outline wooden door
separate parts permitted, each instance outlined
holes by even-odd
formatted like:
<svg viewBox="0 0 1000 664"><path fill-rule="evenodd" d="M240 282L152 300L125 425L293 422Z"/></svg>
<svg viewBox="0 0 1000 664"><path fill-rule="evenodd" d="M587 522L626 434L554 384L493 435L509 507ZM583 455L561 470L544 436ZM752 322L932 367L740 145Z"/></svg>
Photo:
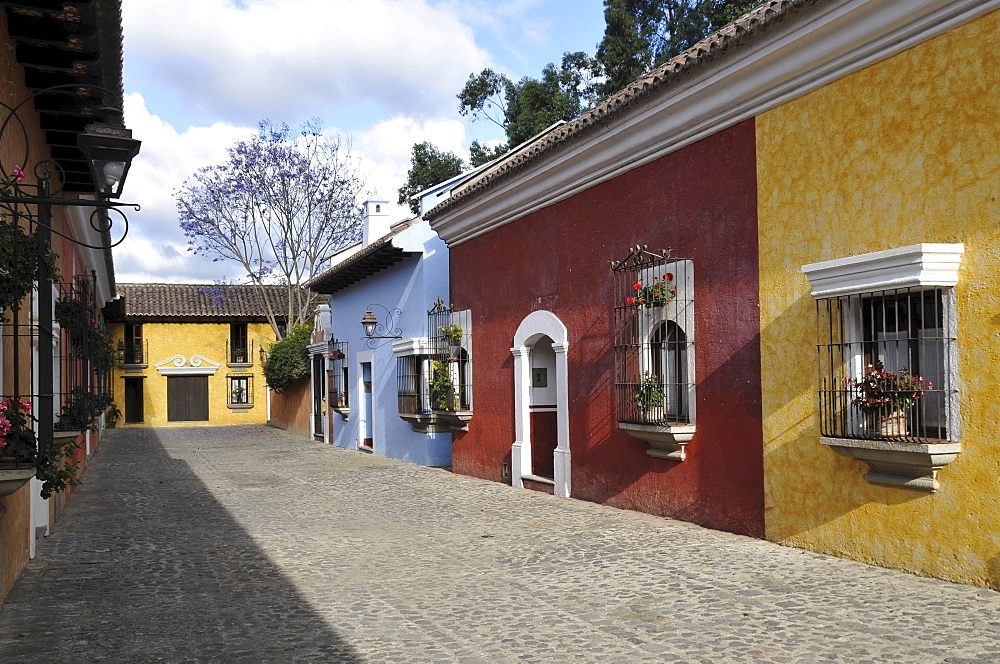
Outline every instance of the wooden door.
<svg viewBox="0 0 1000 664"><path fill-rule="evenodd" d="M144 397L143 384L144 378L136 377L125 377L124 382L124 423L140 423L144 421Z"/></svg>
<svg viewBox="0 0 1000 664"><path fill-rule="evenodd" d="M208 382L208 376L168 376L168 421L209 421Z"/></svg>

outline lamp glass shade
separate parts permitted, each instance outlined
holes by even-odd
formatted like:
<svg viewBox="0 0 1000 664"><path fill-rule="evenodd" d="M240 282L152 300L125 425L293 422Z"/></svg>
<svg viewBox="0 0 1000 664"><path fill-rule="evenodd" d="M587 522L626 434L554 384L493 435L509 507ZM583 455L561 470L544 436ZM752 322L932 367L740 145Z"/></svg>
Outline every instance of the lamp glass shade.
<svg viewBox="0 0 1000 664"><path fill-rule="evenodd" d="M131 131L125 128L101 124L91 124L86 127L84 132L77 137L77 144L89 165L97 195L104 198L117 198L121 195L126 177L132 161L140 148L141 142L131 137Z"/></svg>
<svg viewBox="0 0 1000 664"><path fill-rule="evenodd" d="M376 327L378 323L377 318L373 315L371 310L369 309L360 321L363 327L365 336L370 338L374 336Z"/></svg>

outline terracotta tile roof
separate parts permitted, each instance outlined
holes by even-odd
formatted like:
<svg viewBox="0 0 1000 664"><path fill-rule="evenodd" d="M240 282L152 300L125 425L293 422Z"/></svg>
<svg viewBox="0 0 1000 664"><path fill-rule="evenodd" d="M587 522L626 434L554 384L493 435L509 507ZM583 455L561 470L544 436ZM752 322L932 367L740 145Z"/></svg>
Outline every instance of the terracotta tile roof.
<svg viewBox="0 0 1000 664"><path fill-rule="evenodd" d="M134 318L150 319L155 318L250 318L264 320L266 316L266 309L260 290L255 286L247 285L118 283L118 292L122 297L108 307L113 319ZM265 286L265 291L277 316L283 319L287 310L285 286Z"/></svg>
<svg viewBox="0 0 1000 664"><path fill-rule="evenodd" d="M639 79L593 108L568 122L554 126L528 144L499 159L497 164L428 212L424 217L432 218L476 195L562 145L586 133L603 127L615 116L642 103L660 90L689 74L691 70L730 53L739 46L752 40L771 26L796 13L805 6L815 4L821 0L771 0L702 40L645 76Z"/></svg>

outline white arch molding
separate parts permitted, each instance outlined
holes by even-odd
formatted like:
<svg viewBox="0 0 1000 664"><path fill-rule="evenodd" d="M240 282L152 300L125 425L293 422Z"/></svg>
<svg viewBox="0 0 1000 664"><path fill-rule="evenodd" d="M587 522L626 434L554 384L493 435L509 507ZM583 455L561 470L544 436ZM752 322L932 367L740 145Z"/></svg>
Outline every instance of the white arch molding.
<svg viewBox="0 0 1000 664"><path fill-rule="evenodd" d="M571 462L569 439L568 396L568 372L567 353L569 344L566 326L552 312L542 310L533 312L523 319L516 332L511 350L514 358L514 384L515 440L512 446L512 484L516 487L523 487L523 478L531 473L530 402L531 379L530 362L532 345L544 335L551 339L556 361L557 446L554 455L554 495L561 497L569 497L571 492L570 472Z"/></svg>

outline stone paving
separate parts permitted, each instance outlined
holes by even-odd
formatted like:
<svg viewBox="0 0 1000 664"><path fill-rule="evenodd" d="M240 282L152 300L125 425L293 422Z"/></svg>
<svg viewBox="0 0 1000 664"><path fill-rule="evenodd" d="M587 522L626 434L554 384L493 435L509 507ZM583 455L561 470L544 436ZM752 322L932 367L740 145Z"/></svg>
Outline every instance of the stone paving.
<svg viewBox="0 0 1000 664"><path fill-rule="evenodd" d="M456 662L466 664L510 662L1000 662L1000 593L909 575L654 517L551 496L327 446L263 426L109 431L79 490L0 610L1 663L286 662Z"/></svg>

